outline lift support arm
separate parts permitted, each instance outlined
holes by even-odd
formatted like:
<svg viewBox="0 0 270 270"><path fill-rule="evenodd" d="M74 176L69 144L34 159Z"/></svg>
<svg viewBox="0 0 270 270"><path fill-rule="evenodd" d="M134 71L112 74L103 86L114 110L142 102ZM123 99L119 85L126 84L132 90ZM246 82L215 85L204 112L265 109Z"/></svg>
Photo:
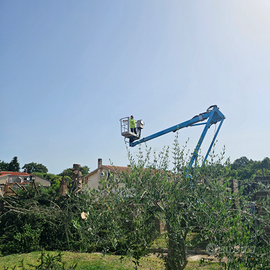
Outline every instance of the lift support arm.
<svg viewBox="0 0 270 270"><path fill-rule="evenodd" d="M215 133L212 141L206 155L203 164L206 160L213 145L215 141L221 126L225 118L225 116L220 112L218 107L215 105L208 107L207 111L196 116L189 120L161 131L144 138L131 142L130 141L130 146L133 147L141 143L146 142L153 139L166 134L170 132L175 132L180 129L191 126L205 125L205 126L196 147L192 155L192 157L190 161L189 166L190 167L192 166L194 161L197 159L199 150L201 145L208 130L211 126L213 124L217 124L215 123L220 122L219 126ZM198 122L203 122L201 123Z"/></svg>

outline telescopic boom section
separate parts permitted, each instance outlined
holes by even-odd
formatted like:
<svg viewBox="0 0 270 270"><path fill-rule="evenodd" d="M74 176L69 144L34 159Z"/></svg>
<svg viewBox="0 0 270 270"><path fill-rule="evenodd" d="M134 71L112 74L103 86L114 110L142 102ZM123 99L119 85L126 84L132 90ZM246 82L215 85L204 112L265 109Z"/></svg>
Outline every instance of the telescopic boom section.
<svg viewBox="0 0 270 270"><path fill-rule="evenodd" d="M133 147L144 142L154 139L158 137L166 134L170 132L175 132L183 128L192 126L205 125L205 126L197 144L197 145L192 155L192 157L189 164L189 167L192 167L193 163L197 160L199 150L206 134L211 125L220 122L218 127L215 133L212 141L206 155L203 163L205 162L208 156L215 141L221 126L225 118L225 116L220 112L219 108L215 105L208 107L207 111L195 116L189 120L156 133L147 137L138 140L130 141L130 146Z"/></svg>

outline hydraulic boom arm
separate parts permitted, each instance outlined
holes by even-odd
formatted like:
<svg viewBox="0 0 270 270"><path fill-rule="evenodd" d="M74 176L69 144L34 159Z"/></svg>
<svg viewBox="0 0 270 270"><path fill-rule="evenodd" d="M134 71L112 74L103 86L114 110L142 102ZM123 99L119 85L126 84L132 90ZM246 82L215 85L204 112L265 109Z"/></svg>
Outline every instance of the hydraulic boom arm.
<svg viewBox="0 0 270 270"><path fill-rule="evenodd" d="M146 142L153 139L168 133L171 132L175 132L180 129L191 126L205 125L196 147L193 153L189 164L189 169L193 164L196 159L197 159L199 150L206 134L211 125L220 122L218 127L215 133L212 141L206 155L203 163L205 162L213 145L215 141L221 126L225 118L225 116L220 112L219 108L215 105L208 107L207 111L195 116L191 119L179 124L166 129L144 138L130 142L130 146L133 147L141 143Z"/></svg>

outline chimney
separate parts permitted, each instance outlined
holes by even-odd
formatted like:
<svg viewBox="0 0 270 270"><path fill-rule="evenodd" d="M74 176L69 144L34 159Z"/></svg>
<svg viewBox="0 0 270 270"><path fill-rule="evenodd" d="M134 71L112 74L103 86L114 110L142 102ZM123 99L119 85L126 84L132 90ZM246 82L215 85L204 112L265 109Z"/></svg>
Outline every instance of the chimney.
<svg viewBox="0 0 270 270"><path fill-rule="evenodd" d="M100 157L98 160L98 167L99 169L102 165L102 159Z"/></svg>

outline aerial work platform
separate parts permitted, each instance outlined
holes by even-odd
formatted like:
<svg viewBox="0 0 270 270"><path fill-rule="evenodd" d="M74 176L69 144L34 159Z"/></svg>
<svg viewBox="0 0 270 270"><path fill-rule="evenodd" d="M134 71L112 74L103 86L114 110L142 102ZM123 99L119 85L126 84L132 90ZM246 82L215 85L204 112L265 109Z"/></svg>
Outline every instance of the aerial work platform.
<svg viewBox="0 0 270 270"><path fill-rule="evenodd" d="M144 122L142 120L138 120L136 121L136 125L135 132L132 132L130 126L130 117L125 117L120 119L121 133L121 135L130 140L130 142L134 142L132 141L136 140L140 139L141 132L141 128L142 130L144 126Z"/></svg>
<svg viewBox="0 0 270 270"><path fill-rule="evenodd" d="M211 105L205 112L201 113L186 121L166 129L158 132L147 137L140 139L141 133L141 129L143 128L144 124L142 120L138 120L137 123L136 130L135 128L136 133L131 132L130 123L130 117L127 117L120 119L121 127L121 135L129 139L129 146L133 147L144 142L154 139L158 137L166 134L170 132L175 132L183 128L203 125L204 128L194 151L190 160L189 167L192 167L192 165L197 159L199 150L206 134L209 128L214 124L219 123L217 130L216 130L213 138L204 160L203 162L204 164L210 152L218 134L225 117L216 105Z"/></svg>

